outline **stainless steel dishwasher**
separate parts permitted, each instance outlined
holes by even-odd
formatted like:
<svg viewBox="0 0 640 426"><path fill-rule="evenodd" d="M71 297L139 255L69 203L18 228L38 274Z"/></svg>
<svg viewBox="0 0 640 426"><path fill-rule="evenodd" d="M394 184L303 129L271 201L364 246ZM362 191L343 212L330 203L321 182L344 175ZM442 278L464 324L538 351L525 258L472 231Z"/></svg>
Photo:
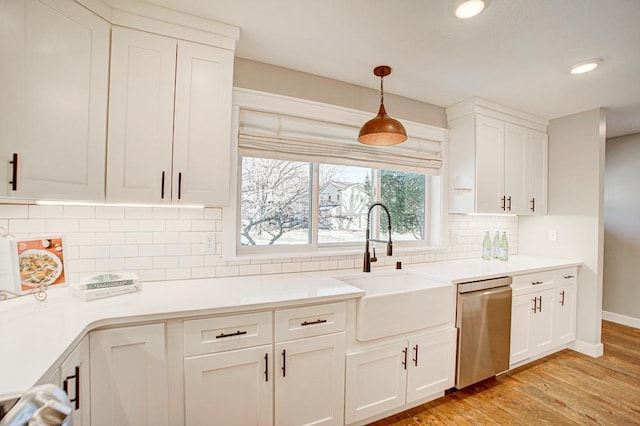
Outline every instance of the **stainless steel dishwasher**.
<svg viewBox="0 0 640 426"><path fill-rule="evenodd" d="M510 285L512 281L511 277L502 277L493 279L461 283L457 285L458 290L456 324L458 330L458 341L456 383L456 388L460 389L509 369L511 317L512 291Z"/></svg>

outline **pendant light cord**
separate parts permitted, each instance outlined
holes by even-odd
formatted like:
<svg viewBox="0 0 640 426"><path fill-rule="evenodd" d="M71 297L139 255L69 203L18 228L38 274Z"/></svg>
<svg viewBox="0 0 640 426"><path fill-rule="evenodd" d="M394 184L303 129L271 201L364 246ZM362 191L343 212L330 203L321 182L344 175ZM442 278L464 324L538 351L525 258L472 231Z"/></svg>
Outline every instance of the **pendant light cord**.
<svg viewBox="0 0 640 426"><path fill-rule="evenodd" d="M381 88L380 101L383 106L384 103L384 97L383 82L384 76L381 76Z"/></svg>

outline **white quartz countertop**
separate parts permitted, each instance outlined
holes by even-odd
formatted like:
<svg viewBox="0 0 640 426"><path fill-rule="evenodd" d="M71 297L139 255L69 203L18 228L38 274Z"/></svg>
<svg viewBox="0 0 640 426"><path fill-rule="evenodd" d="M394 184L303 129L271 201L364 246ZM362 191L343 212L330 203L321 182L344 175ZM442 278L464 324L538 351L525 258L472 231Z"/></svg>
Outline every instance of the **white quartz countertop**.
<svg viewBox="0 0 640 426"><path fill-rule="evenodd" d="M46 301L38 302L32 296L0 302L0 333L3 349L0 353L0 400L20 396L67 356L80 339L91 330L102 326L197 316L229 313L346 300L364 296L363 291L335 278L341 276L368 275L354 270L316 272L144 283L141 292L87 302L75 297L65 288L50 288ZM580 265L580 261L522 256L514 256L508 262L488 261L473 259L406 265L405 269L439 281L455 283L507 275L514 275L541 270ZM388 273L392 268L374 265L372 274L379 272Z"/></svg>

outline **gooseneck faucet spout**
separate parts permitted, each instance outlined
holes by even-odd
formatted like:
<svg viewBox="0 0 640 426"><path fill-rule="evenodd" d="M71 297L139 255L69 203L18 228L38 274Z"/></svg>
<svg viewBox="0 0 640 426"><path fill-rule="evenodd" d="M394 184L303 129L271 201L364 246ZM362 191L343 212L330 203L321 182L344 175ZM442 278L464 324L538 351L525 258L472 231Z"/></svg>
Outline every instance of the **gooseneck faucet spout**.
<svg viewBox="0 0 640 426"><path fill-rule="evenodd" d="M370 241L378 242L387 243L387 256L392 256L393 249L391 237L391 219L389 210L383 203L379 202L375 202L371 204L368 210L367 217L367 222L365 244L365 249L363 267L363 272L371 272L371 262L376 260L371 258L369 245ZM381 240L375 239L370 238L370 222L371 210L376 206L381 207L385 212L387 217L388 225L388 241Z"/></svg>

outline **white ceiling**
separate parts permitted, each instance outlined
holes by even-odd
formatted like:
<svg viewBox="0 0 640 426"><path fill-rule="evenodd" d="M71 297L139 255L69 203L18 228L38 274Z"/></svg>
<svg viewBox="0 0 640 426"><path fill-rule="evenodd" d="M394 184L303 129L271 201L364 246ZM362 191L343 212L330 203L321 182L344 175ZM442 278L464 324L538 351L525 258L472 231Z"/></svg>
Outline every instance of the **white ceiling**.
<svg viewBox="0 0 640 426"><path fill-rule="evenodd" d="M551 119L599 107L607 107L607 137L640 132L640 0L493 0L481 15L467 20L455 19L452 10L452 0L148 0L153 3L240 27L241 35L237 47L236 56L378 89L379 81L371 72L376 65L387 64L393 68L393 74L385 80L385 91L441 106L448 106L475 95L532 114ZM570 65L591 58L603 58L603 64L595 72L574 76L568 70Z"/></svg>

